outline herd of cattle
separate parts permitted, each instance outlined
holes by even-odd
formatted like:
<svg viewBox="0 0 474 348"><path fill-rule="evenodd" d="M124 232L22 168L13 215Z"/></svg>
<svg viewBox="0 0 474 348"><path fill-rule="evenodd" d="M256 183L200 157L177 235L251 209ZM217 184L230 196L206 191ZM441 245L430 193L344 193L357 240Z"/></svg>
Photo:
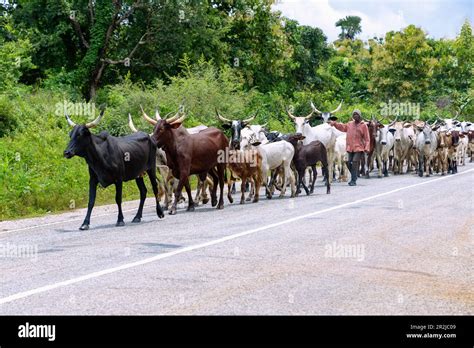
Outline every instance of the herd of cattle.
<svg viewBox="0 0 474 348"><path fill-rule="evenodd" d="M161 218L165 216L159 200L164 196L164 209L175 215L178 203L182 198L182 188L186 190L188 201L188 211L193 211L195 206L200 203L206 204L209 200L206 192L210 191L211 205L223 210L224 183L228 184L228 200L232 204L236 178L242 179L240 204L250 200L258 203L260 187L264 185L267 198L271 199L276 189L280 192L280 197L285 195L286 187L290 185L291 197L298 196L302 185L307 195L313 192L317 176L316 164L321 163L327 194L333 180L346 181L346 134L331 126L328 121L338 120L335 114L341 109L342 103L332 112L320 112L311 102L311 114L299 117L287 110L288 116L295 122L295 133L287 134L267 130L265 125L250 125L255 116L245 120L233 120L223 117L216 109L216 116L220 120L222 129L231 131L230 140L219 128L203 126L185 128L182 124L186 116L181 108L174 116L162 118L157 110L154 119L150 117L141 109L144 118L155 127L150 135L137 130L129 113L129 125L134 134L117 138L104 131L96 136L88 130L99 123L104 114L104 109L95 121L82 125L76 125L66 113L66 120L72 128L69 144L63 154L67 159L76 155L84 158L89 168L89 200L87 213L80 230L89 229L91 212L95 202L97 185L106 187L112 184L116 185L116 202L119 208L117 226L124 226L121 204L122 198L122 183L134 179L139 189L140 197L139 209L132 222L140 222L147 191L143 177L146 172L151 182L155 198L157 215ZM417 120L412 122L392 120L384 123L373 117L365 121L369 129L370 149L361 163L359 174L368 177L377 164L378 177L387 176L390 170L395 174L415 172L420 176L436 173L457 173L457 165L464 165L466 155L470 151L471 163L474 152L474 129L469 122L460 122L456 117L449 119L437 119L431 123ZM190 175L196 175L199 180L195 199L191 196ZM322 124L312 127L309 123L310 119L320 119ZM306 184L305 172L308 168L312 169L309 174L310 189ZM219 201L216 196L218 186L220 191ZM156 173L157 168L160 175L158 181ZM246 190L250 191L246 199Z"/></svg>

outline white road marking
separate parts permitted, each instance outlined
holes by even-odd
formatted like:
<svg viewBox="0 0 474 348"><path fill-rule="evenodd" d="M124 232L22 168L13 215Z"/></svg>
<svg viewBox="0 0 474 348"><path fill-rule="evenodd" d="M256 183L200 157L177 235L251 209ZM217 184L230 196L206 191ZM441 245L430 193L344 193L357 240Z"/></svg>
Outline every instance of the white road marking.
<svg viewBox="0 0 474 348"><path fill-rule="evenodd" d="M125 264L115 267L91 273L78 277L25 291L14 294L0 299L0 304L4 304L62 287L70 285L109 274L150 263L184 253L200 249L218 244L262 231L321 214L325 213L385 196L398 192L420 186L447 179L459 177L461 175L474 171L474 168L451 176L446 176L395 189L390 191L378 194L361 199L320 210L295 217L282 221L246 231L230 235L225 237L210 241L186 247L130 263Z"/></svg>

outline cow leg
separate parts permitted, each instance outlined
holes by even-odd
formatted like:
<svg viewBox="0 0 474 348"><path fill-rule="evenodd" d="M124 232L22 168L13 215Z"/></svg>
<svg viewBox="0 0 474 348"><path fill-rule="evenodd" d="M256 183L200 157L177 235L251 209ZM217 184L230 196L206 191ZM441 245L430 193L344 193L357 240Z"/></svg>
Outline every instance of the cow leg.
<svg viewBox="0 0 474 348"><path fill-rule="evenodd" d="M146 197L147 191L146 186L145 186L143 177L140 177L136 179L135 180L140 192L140 199L139 208L136 215L132 221L132 223L137 223L141 221L143 208Z"/></svg>
<svg viewBox="0 0 474 348"><path fill-rule="evenodd" d="M282 189L279 196L281 198L285 196L286 189L287 183L288 178L289 180L289 168L286 167L284 163L281 165L284 165L283 171L281 175L282 181Z"/></svg>
<svg viewBox="0 0 474 348"><path fill-rule="evenodd" d="M314 188L317 176L317 172L316 167L314 164L312 167L311 165L314 180L312 181L311 186L309 193L312 194L314 192Z"/></svg>
<svg viewBox="0 0 474 348"><path fill-rule="evenodd" d="M214 182L211 192L211 205L212 207L216 206L217 202L217 190L219 179L218 174L212 170L209 173L211 176L213 180L213 184ZM232 204L232 201L231 202Z"/></svg>
<svg viewBox="0 0 474 348"><path fill-rule="evenodd" d="M322 170L323 176L327 176L329 175L328 173L327 166L323 166L325 165L323 163ZM330 185L329 181L326 181L327 192L325 193L330 194Z"/></svg>
<svg viewBox="0 0 474 348"><path fill-rule="evenodd" d="M225 164L218 164L217 167L219 183L220 195L219 202L217 208L218 209L223 209L224 207L224 203L223 199L224 193L224 182L225 168L226 168ZM217 186L216 184L214 188L213 186L213 190L214 192L216 188L217 190Z"/></svg>
<svg viewBox="0 0 474 348"><path fill-rule="evenodd" d="M125 225L123 219L124 219L122 211L121 202L122 204L122 181L119 181L115 183L116 191L115 200L118 207L118 216L116 226L123 226Z"/></svg>
<svg viewBox="0 0 474 348"><path fill-rule="evenodd" d="M250 201L256 196L254 195L258 195L255 190L255 183L252 179L252 177L251 176L247 182L247 185L250 180L250 191L249 195L246 199L246 201ZM247 190L246 191L247 193ZM258 202L258 199L257 200Z"/></svg>
<svg viewBox="0 0 474 348"><path fill-rule="evenodd" d="M189 177L188 177L184 179L184 184L189 201L187 211L194 211L195 209L195 204L192 197L192 194L189 182Z"/></svg>
<svg viewBox="0 0 474 348"><path fill-rule="evenodd" d="M159 192L156 177L156 173L154 169L149 169L147 171L155 198L156 206L156 212L158 217L160 218L164 218L164 214L160 204Z"/></svg>
<svg viewBox="0 0 474 348"><path fill-rule="evenodd" d="M418 165L419 173L418 172L419 177L423 177L424 164L423 163L423 155L420 154L419 157L418 161Z"/></svg>
<svg viewBox="0 0 474 348"><path fill-rule="evenodd" d="M255 193L254 197L252 201L253 203L257 203L259 200L259 193L261 185L261 181L259 180L259 176L258 174L254 174L252 177L252 184L254 188Z"/></svg>
<svg viewBox="0 0 474 348"><path fill-rule="evenodd" d="M96 193L98 182L97 178L96 177L94 173L93 175L90 169L89 190L89 197L88 208L85 219L84 220L80 228L78 229L83 230L88 230L89 228L91 213L95 203Z"/></svg>
<svg viewBox="0 0 474 348"><path fill-rule="evenodd" d="M236 193L236 189L235 182L232 183L231 194L235 194Z"/></svg>
<svg viewBox="0 0 474 348"><path fill-rule="evenodd" d="M240 204L244 204L245 203L245 199L246 185L247 181L245 176L242 176L241 179L241 197Z"/></svg>
<svg viewBox="0 0 474 348"><path fill-rule="evenodd" d="M233 176L231 175L228 181L228 195L227 193L228 201L231 203L233 203L233 200L232 193L235 189L235 184Z"/></svg>
<svg viewBox="0 0 474 348"><path fill-rule="evenodd" d="M376 158L378 173L378 178L382 178L382 161L381 156L380 154L376 154Z"/></svg>
<svg viewBox="0 0 474 348"><path fill-rule="evenodd" d="M199 204L201 200L202 195L203 191L204 183L198 176L198 183L196 193L194 200L196 201L196 205L200 205Z"/></svg>

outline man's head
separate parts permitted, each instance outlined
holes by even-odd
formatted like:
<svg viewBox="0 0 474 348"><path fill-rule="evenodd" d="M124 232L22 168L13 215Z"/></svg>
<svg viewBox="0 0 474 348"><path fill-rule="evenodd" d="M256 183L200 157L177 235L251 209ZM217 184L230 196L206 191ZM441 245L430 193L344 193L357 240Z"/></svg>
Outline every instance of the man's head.
<svg viewBox="0 0 474 348"><path fill-rule="evenodd" d="M352 114L352 116L353 120L357 123L361 122L361 111L359 109L355 109Z"/></svg>

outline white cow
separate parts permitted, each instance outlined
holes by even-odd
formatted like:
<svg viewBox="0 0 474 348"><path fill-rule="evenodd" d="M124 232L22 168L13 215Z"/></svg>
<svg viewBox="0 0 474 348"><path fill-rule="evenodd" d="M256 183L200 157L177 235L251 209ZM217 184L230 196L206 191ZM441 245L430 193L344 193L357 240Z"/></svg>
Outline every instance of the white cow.
<svg viewBox="0 0 474 348"><path fill-rule="evenodd" d="M404 161L407 160L407 173L410 172L412 163L410 156L411 152L415 145L416 135L413 127L411 123L407 122L396 122L391 126L394 130L393 134L394 138L394 144L393 148L394 156L394 174L403 174Z"/></svg>
<svg viewBox="0 0 474 348"><path fill-rule="evenodd" d="M286 188L288 181L290 182L291 192L291 197L295 197L296 192L295 177L293 172L290 167L294 154L294 149L292 145L286 141L282 141L271 143L261 144L256 134L252 132L251 134L246 134L246 140L244 140L244 134L241 133L242 137L242 142L246 142L245 146L251 145L256 148L262 158L262 177L264 181L264 184L267 188L267 197L271 199L274 189L274 184L272 179L267 185L268 172L280 169L282 177L282 188L280 194L280 198L285 195Z"/></svg>
<svg viewBox="0 0 474 348"><path fill-rule="evenodd" d="M345 163L347 160L346 139L347 139L346 133L344 133L338 137L337 136L335 147L334 165L338 172L338 180L341 182L347 182L347 168Z"/></svg>
<svg viewBox="0 0 474 348"><path fill-rule="evenodd" d="M378 129L375 141L375 153L378 169L378 177L381 178L383 173L386 178L388 175L388 163L390 151L392 150L394 143L394 138L393 134L395 130L391 128L393 124L385 125L386 126L381 125Z"/></svg>
<svg viewBox="0 0 474 348"><path fill-rule="evenodd" d="M436 130L439 126L431 125L427 122L425 122L424 126L419 128L419 132L417 136L416 143L416 148L417 148L419 157L418 162L418 174L421 178L424 172L427 177L430 176L430 168L431 162L438 146Z"/></svg>
<svg viewBox="0 0 474 348"><path fill-rule="evenodd" d="M332 115L340 110L342 106L342 101L336 109L330 112L322 112L315 108L314 104L311 102L312 113L304 117L300 117L294 116L288 109L287 112L290 118L295 122L296 134L302 134L305 138L302 143L306 145L316 140L320 141L326 148L328 156L329 179L332 183L335 154L335 146L337 137L343 134L343 132L341 132L327 123L328 120L337 120L337 117L333 116ZM317 117L325 123L314 127L310 126L308 122L311 118L315 117L313 113L318 113L322 116Z"/></svg>

